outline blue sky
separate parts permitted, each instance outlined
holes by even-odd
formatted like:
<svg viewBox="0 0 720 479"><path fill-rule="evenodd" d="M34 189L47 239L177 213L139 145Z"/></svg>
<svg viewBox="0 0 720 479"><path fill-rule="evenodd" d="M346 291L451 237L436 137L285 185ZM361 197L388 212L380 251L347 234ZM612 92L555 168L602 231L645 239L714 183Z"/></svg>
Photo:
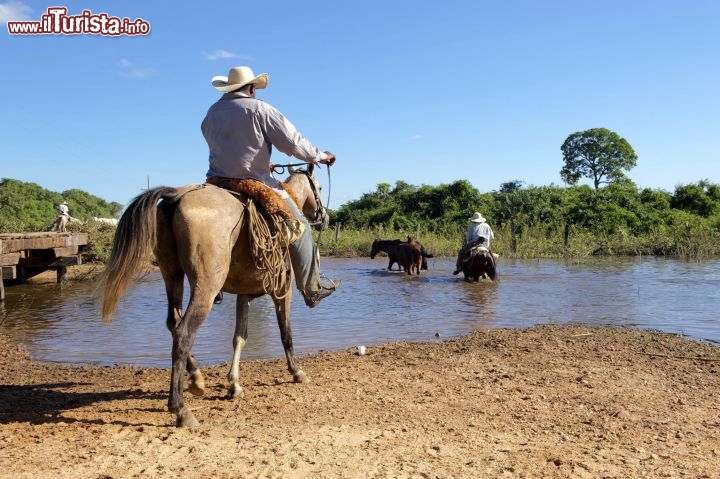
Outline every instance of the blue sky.
<svg viewBox="0 0 720 479"><path fill-rule="evenodd" d="M199 129L206 110L220 96L210 85L211 76L226 75L230 67L243 64L270 75L269 89L259 91L259 97L279 108L318 148L335 152L339 158L332 170L331 209L376 189L377 183L402 180L415 185L437 185L465 178L482 192L496 190L503 181L520 180L529 185L561 184L561 143L573 132L603 126L626 138L638 154L638 165L628 175L639 186L673 191L675 186L703 180L720 181L720 1L616 1L379 1L229 2L185 4L165 1L79 2L0 1L0 132L0 176L33 182L56 192L76 187L107 200L125 204L147 186L178 185L204 181L208 151ZM9 20L39 20L50 6L64 5L72 16L85 11L148 21L152 29L148 36L50 35L9 35L5 23ZM293 161L276 151L275 163Z"/></svg>

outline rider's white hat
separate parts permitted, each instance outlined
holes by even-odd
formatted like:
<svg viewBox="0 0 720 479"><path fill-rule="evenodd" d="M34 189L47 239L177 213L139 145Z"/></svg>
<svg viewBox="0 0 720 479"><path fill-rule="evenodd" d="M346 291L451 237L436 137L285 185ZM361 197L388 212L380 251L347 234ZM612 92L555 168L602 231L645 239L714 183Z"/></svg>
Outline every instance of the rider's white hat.
<svg viewBox="0 0 720 479"><path fill-rule="evenodd" d="M470 219L471 222L475 222L479 223L486 222L486 220L479 212L475 212L471 218Z"/></svg>
<svg viewBox="0 0 720 479"><path fill-rule="evenodd" d="M214 88L219 91L224 93L233 91L249 84L254 84L257 89L262 89L267 87L269 78L267 73L262 73L256 76L250 67L245 66L238 66L230 69L227 76L214 76L211 81Z"/></svg>

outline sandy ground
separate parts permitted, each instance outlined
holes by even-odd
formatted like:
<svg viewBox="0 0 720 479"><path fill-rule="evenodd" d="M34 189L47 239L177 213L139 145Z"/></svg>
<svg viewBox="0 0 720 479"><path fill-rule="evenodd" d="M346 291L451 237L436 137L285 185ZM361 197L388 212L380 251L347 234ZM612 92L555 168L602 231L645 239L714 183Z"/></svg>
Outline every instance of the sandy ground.
<svg viewBox="0 0 720 479"><path fill-rule="evenodd" d="M175 429L173 416L166 409L170 370L164 368L69 366L33 362L22 348L0 335L0 478L193 478L286 477L358 478L547 477L551 478L720 477L720 348L657 332L578 326L545 326L522 330L477 331L465 337L426 344L401 343L370 346L362 357L354 350L326 352L300 358L301 365L312 381L307 384L292 384L284 360L244 361L241 367L244 399L225 400L227 365L205 368L207 392L202 398L185 394L186 402L202 423L197 429Z"/></svg>

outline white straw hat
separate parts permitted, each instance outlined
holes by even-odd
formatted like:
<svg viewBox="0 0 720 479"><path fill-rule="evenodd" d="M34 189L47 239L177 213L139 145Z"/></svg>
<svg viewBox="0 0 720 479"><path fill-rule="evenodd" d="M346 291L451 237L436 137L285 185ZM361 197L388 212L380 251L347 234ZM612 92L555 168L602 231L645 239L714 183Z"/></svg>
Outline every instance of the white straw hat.
<svg viewBox="0 0 720 479"><path fill-rule="evenodd" d="M471 218L470 219L471 222L475 222L479 223L486 222L486 220L479 212L475 212Z"/></svg>
<svg viewBox="0 0 720 479"><path fill-rule="evenodd" d="M219 91L224 93L236 90L248 84L254 84L256 88L263 89L267 87L269 74L265 73L255 76L252 70L246 66L240 66L231 68L227 76L214 76L211 81L214 88Z"/></svg>

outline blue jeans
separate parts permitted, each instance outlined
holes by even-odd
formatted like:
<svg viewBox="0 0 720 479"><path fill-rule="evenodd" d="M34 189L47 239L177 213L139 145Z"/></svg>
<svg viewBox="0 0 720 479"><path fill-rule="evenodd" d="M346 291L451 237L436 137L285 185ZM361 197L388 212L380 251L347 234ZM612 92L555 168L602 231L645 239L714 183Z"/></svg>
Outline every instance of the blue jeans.
<svg viewBox="0 0 720 479"><path fill-rule="evenodd" d="M290 245L289 250L297 288L306 296L311 294L320 290L320 275L319 256L312 237L311 227L308 221L291 198L285 200L296 219L300 220L305 226L303 233L295 242Z"/></svg>

